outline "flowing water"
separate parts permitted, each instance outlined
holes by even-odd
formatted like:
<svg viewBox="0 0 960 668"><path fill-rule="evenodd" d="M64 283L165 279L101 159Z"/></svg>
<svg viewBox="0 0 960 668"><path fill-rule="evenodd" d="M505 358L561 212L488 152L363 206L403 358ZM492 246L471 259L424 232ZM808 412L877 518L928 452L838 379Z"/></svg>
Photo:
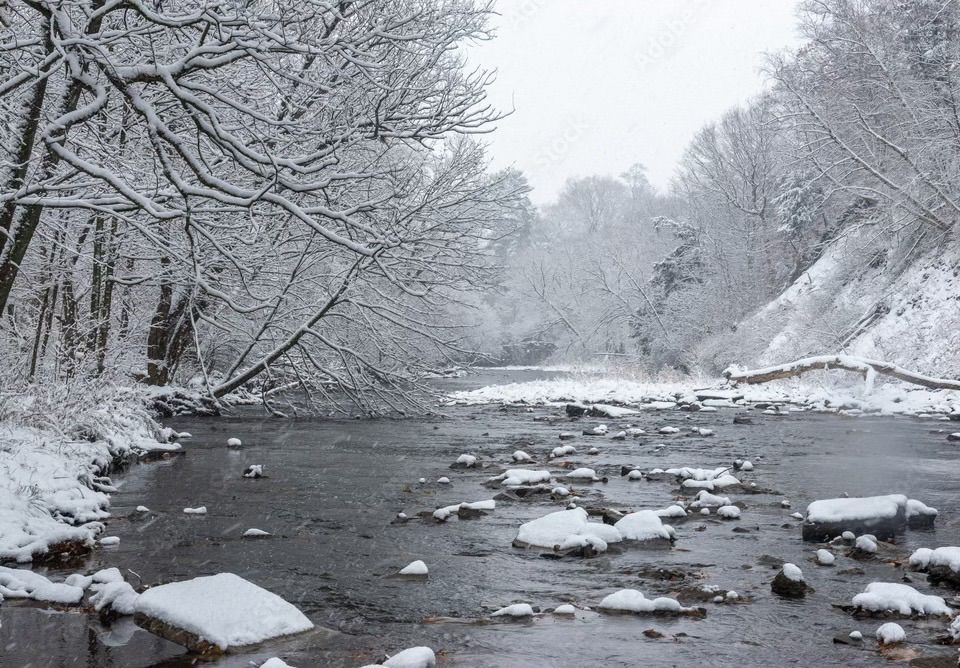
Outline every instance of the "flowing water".
<svg viewBox="0 0 960 668"><path fill-rule="evenodd" d="M293 601L320 627L329 628L220 660L215 666L251 666L277 654L295 666L359 666L405 647L424 644L441 651L440 666L860 666L884 664L872 640L858 645L834 645L832 638L858 628L869 638L880 621L855 619L832 604L846 603L870 581L900 581L904 572L881 559L861 562L840 555L834 568L817 567L811 560L815 547L800 540L800 523L788 516L814 499L900 492L941 509L935 531L910 531L897 542L896 554L906 556L915 547L960 544L960 469L938 421L903 418L853 418L805 413L769 417L752 410L753 425L732 425L733 409L710 413L649 411L628 420L650 431L666 425L715 428L716 436L650 436L619 442L603 437L577 437L572 461L595 469L610 482L576 485L585 505L635 509L669 506L678 488L667 482L630 482L619 475L621 465L715 467L748 457L757 468L740 478L777 493L730 496L747 504L739 522L697 516L677 525L678 539L674 550L624 548L592 559L550 559L510 546L519 524L562 507L545 496L522 502L498 502L495 512L475 520L390 522L399 510L408 514L495 495L482 481L508 466L510 454L520 447L560 476L564 470L546 461L561 429L579 430L598 421L545 423L533 419L557 410L453 407L444 418L397 420L279 420L250 412L230 417L173 419L168 425L193 434L184 457L136 466L118 477L108 534L120 536L120 546L96 552L84 570L115 565L152 584L229 570ZM87 614L54 612L8 602L0 610L0 666L193 666L183 650L124 621L106 629ZM581 609L575 619L541 615L527 622L478 622L500 606L523 601L547 610L566 602L590 607L618 588L637 588L649 596L674 594L702 583L735 590L750 602L719 605L680 599L707 608L705 619L601 615ZM798 602L772 596L769 584L776 570L770 557L798 563L816 591ZM924 657L949 656L952 650L933 644L945 622L904 620L910 648ZM536 377L536 372L502 372L443 381L448 389ZM429 579L417 581L393 577L397 570L417 558L429 564ZM464 452L479 454L485 469L451 470L449 465ZM651 567L677 568L690 576L683 584L657 578ZM250 481L239 476L248 464L262 464L267 478ZM274 534L270 539L241 539L243 531L254 526ZM207 516L184 516L183 507L207 505ZM934 592L921 575L911 575L918 590ZM244 441L242 450L227 449L225 440L234 436ZM642 633L652 627L667 637L651 639ZM792 510L780 507L783 497L792 500ZM592 444L600 449L598 456L585 454ZM451 485L433 482L448 475Z"/></svg>

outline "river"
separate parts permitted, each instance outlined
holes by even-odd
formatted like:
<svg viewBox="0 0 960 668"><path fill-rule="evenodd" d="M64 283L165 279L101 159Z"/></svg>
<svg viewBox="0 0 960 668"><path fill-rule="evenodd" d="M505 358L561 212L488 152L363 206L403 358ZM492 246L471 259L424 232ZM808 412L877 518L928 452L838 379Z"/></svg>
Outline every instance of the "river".
<svg viewBox="0 0 960 668"><path fill-rule="evenodd" d="M406 647L426 644L441 652L440 666L500 667L659 666L861 666L883 664L873 641L845 646L831 640L858 628L871 638L879 620L856 620L838 608L872 580L899 582L903 572L883 560L853 560L841 555L832 569L813 564L814 547L801 541L799 523L789 515L817 498L902 492L941 510L935 531L909 531L895 548L904 557L915 547L960 544L960 478L956 453L931 420L900 418L854 418L805 412L771 417L752 410L753 425L733 425L734 408L708 414L650 410L628 420L652 433L664 425L714 428L716 436L649 436L619 442L603 437L577 437L573 460L608 476L610 482L585 485L582 504L620 508L661 508L670 504L678 488L667 482L630 482L619 476L622 463L642 468L728 465L736 458L751 458L756 470L741 477L777 493L730 496L746 504L739 522L697 517L678 525L674 550L624 549L590 559L548 559L510 546L519 524L563 507L545 496L527 502L499 502L494 512L476 520L390 524L395 515L494 496L482 482L506 466L517 447L533 454L539 466L563 473L545 459L561 430L592 425L533 421L556 408L451 407L445 417L422 419L275 419L250 409L229 417L172 419L168 426L193 433L183 457L135 466L118 477L107 534L121 537L118 547L98 550L83 570L118 565L133 583L153 584L229 570L294 602L318 625L336 633L319 631L208 664L220 667L249 667L277 654L294 666L359 666ZM181 648L154 637L125 620L105 629L92 616L6 603L0 610L0 665L39 668L90 666L193 666ZM702 583L735 590L748 602L718 605L707 602L705 619L611 616L580 610L574 620L545 614L525 622L481 622L494 608L523 601L547 610L566 602L589 607L614 590L635 587L649 596L669 595ZM816 592L799 601L780 600L769 591L777 559L798 563ZM925 658L949 656L950 650L932 643L945 622L904 620L910 648ZM543 376L535 372L490 372L441 382L448 390ZM430 578L416 582L391 576L414 559L426 561ZM461 471L449 468L460 453L478 454L486 469ZM248 464L263 464L266 479L246 480L239 475ZM665 580L652 573L656 566L686 574L684 582ZM911 574L916 588L950 598L949 591L928 586L921 575ZM240 535L251 526L271 532L270 539L243 539ZM204 516L183 515L184 506L207 506ZM226 448L228 437L242 438L242 449ZM655 629L667 637L647 638L646 629ZM448 486L434 482L443 475L452 479Z"/></svg>

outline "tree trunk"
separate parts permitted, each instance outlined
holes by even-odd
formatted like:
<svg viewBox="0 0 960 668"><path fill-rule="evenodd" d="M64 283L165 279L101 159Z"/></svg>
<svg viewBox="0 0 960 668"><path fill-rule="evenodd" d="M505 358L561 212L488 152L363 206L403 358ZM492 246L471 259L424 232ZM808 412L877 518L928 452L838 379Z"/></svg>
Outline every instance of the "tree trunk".
<svg viewBox="0 0 960 668"><path fill-rule="evenodd" d="M960 390L960 380L947 379L932 377L910 371L886 362L844 355L832 355L807 358L783 365L753 370L744 370L731 367L722 372L728 380L735 384L742 382L749 384L757 384L782 379L801 376L805 372L816 370L839 369L862 374L869 379L872 374L886 375L902 381L933 389Z"/></svg>

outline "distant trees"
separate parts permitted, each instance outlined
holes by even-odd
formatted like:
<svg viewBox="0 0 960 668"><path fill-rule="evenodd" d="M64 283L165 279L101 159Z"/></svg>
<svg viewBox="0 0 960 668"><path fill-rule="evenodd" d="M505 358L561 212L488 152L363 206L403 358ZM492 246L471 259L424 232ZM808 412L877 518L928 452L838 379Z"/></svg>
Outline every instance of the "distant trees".
<svg viewBox="0 0 960 668"><path fill-rule="evenodd" d="M455 349L459 336L444 318L448 305L489 282L492 243L512 233L506 211L524 194L516 184L487 173L483 149L468 135L488 131L497 114L484 100L489 74L468 69L457 48L466 40L488 38L489 2L470 0L357 0L213 4L184 0L168 2L14 2L5 7L0 54L0 108L4 154L0 193L0 324L4 332L4 353L26 375L120 372L160 385L199 373L212 395L222 395L261 375L273 386L295 383L312 392L351 399L365 409L404 407L404 384Z"/></svg>
<svg viewBox="0 0 960 668"><path fill-rule="evenodd" d="M513 294L524 294L539 310L538 333L562 344L561 351L570 356L624 355L654 368L721 370L735 354L738 323L772 300L806 271L835 236L869 228L864 239L888 239L904 248L904 256L955 241L960 200L960 3L955 0L811 0L800 3L799 21L806 43L794 52L772 57L768 66L772 89L703 128L689 143L668 195L654 194L639 167L616 179L595 176L571 181L540 219L547 240L518 255ZM884 255L870 248L850 262L883 263ZM833 346L842 347L850 330L844 323L832 323L837 332Z"/></svg>

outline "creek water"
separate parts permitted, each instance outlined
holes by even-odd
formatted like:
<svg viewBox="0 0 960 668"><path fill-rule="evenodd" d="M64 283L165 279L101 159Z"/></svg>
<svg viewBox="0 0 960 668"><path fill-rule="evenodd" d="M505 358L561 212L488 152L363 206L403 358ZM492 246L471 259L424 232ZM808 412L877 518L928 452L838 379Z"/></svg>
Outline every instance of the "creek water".
<svg viewBox="0 0 960 668"><path fill-rule="evenodd" d="M869 640L880 620L854 618L838 608L871 581L900 582L905 572L885 559L853 560L840 551L834 568L819 567L811 561L817 546L801 542L799 522L789 515L817 498L903 493L941 510L933 531L911 531L898 539L893 555L906 557L913 548L960 544L960 474L956 449L939 432L942 422L906 418L855 418L803 412L773 417L749 410L754 424L733 425L734 408L708 414L653 410L610 423L630 422L654 434L624 441L579 435L572 443L579 451L565 460L596 469L610 481L575 486L583 505L626 509L663 508L673 501L679 488L668 482L631 482L620 476L620 467L729 466L735 458L752 459L756 470L738 476L776 493L728 495L746 504L739 522L697 516L677 525L678 539L673 549L619 549L591 559L544 559L539 552L511 548L519 524L563 507L545 495L518 502L499 501L494 512L474 520L390 522L400 510L410 515L454 503L491 498L496 492L482 483L510 465L510 454L519 447L560 477L566 471L546 457L563 429L579 431L601 420L550 423L533 420L562 408L450 407L445 417L398 420L274 419L249 409L228 417L171 419L168 426L193 433L183 457L135 466L118 477L108 534L121 537L119 546L98 550L82 570L119 566L133 583L153 584L229 570L278 594L301 608L322 630L227 657L211 665L222 667L254 666L276 654L295 666L359 666L408 646L427 645L440 652L440 666L861 666L885 664L873 641L850 645L834 644L833 638L859 628ZM9 602L0 607L0 666L46 667L195 665L181 648L142 631L126 619L107 629L88 614L55 612ZM705 606L705 619L613 616L582 610L620 588L636 588L651 596L679 594L680 602ZM956 665L956 651L934 644L945 628L944 620L902 620L910 650L930 665ZM769 592L778 559L798 563L815 591L802 600L782 600ZM548 610L567 601L579 607L575 619L544 614L524 622L491 622L489 612L518 601ZM545 376L536 372L487 373L439 382L449 390ZM747 602L726 605L693 601L686 589L704 584L737 591ZM418 558L431 569L427 580L393 578L397 570ZM478 454L484 468L451 471L450 464L462 453ZM950 598L951 591L929 586L922 575L910 574L915 588ZM249 464L262 464L267 478L247 481L240 474ZM252 526L272 533L269 539L243 539L240 534ZM674 569L684 580L665 580L654 572L659 567ZM207 515L184 515L184 506L207 506ZM657 427L680 426L681 434L660 437ZM715 429L715 436L690 435L691 426ZM226 448L228 437L242 438L241 449ZM649 628L666 637L646 637Z"/></svg>

